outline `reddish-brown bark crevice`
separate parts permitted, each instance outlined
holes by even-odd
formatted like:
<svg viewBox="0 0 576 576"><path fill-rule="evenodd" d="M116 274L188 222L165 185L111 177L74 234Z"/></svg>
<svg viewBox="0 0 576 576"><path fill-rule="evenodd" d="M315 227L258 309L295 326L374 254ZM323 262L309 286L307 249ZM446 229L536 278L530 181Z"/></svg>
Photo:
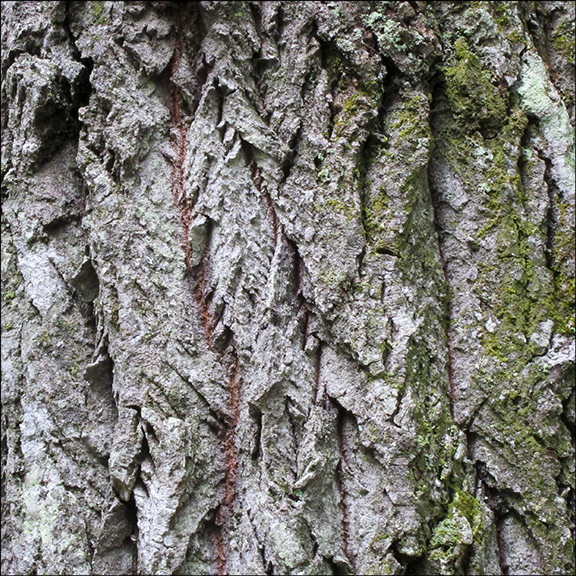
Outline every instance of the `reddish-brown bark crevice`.
<svg viewBox="0 0 576 576"><path fill-rule="evenodd" d="M189 234L190 226L195 215L186 192L185 165L188 143L185 104L181 93L172 79L169 84L171 121L175 140L174 145L174 158L172 169L173 198L178 209L183 230L183 244L186 268L193 281L192 291L209 349L213 349L213 332L216 324L212 308L214 290L210 285L210 248L212 236L213 221L207 220L207 241L199 265L193 265ZM233 507L236 494L238 459L235 436L239 415L239 369L237 356L232 353L232 362L229 371L229 382L231 415L220 434L225 456L224 489L223 500L218 507L213 524L213 538L217 573L221 575L227 574L227 553L224 526L233 514ZM170 70L173 79L179 66L183 51L182 30L180 27L176 42ZM221 365L226 365L225 359L221 357Z"/></svg>
<svg viewBox="0 0 576 576"><path fill-rule="evenodd" d="M182 239L186 266L189 273L197 278L193 290L196 303L199 308L202 324L210 346L213 326L209 308L211 294L208 293L209 267L208 255L212 230L212 221L208 220L208 241L199 266L193 267L189 233L194 214L186 193L184 166L187 152L187 129L183 107L183 98L175 84L171 80L170 85L170 106L172 126L175 140L174 147L174 160L172 165L173 179L173 198L180 214L183 235ZM175 74L182 56L182 41L180 35L176 41L175 49L171 65L171 75Z"/></svg>
<svg viewBox="0 0 576 576"><path fill-rule="evenodd" d="M227 508L231 507L233 503L235 495L235 487L237 476L238 457L235 442L235 433L239 418L239 387L238 362L235 357L231 371L230 378L230 398L232 413L232 419L225 435L226 452L227 460L225 483L225 501Z"/></svg>
<svg viewBox="0 0 576 576"><path fill-rule="evenodd" d="M236 430L239 418L239 389L238 360L234 354L233 362L230 371L230 387L231 419L224 430L223 439L225 450L226 465L224 479L224 500L219 506L215 520L216 528L216 539L218 575L227 574L226 567L226 549L224 541L224 529L226 524L233 515L233 510L236 494L236 486L238 474L238 451L236 445Z"/></svg>
<svg viewBox="0 0 576 576"><path fill-rule="evenodd" d="M200 262L195 268L189 270L195 278L193 290L194 298L199 311L208 346L212 348L213 340L213 332L216 324L211 308L214 295L214 291L210 286L210 257L209 259L212 231L212 223L209 219L208 223L207 240L205 249Z"/></svg>

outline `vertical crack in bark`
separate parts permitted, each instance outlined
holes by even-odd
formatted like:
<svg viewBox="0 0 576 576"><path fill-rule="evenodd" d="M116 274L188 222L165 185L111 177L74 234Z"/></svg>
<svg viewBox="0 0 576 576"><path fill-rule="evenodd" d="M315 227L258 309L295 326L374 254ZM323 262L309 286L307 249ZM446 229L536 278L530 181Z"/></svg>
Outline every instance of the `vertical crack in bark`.
<svg viewBox="0 0 576 576"><path fill-rule="evenodd" d="M211 308L214 291L209 285L210 252L213 228L213 220L207 219L207 240L200 263L196 266L192 266L192 256L189 235L189 230L194 215L186 191L184 166L188 147L184 99L173 79L179 66L183 49L183 23L178 20L174 53L170 66L171 76L169 86L171 121L175 137L173 171L173 197L179 211L183 232L184 251L186 268L192 279L196 279L192 290L199 313L209 349L213 349L213 332L215 324ZM227 573L227 553L224 536L224 525L232 516L236 490L238 459L236 444L236 430L239 418L239 395L240 391L239 364L234 348L230 351L231 363L228 369L231 417L225 422L220 436L223 446L225 462L223 502L219 504L214 521L214 538L216 553L216 566L218 574L223 575ZM223 355L227 347L220 347L220 363L224 367L227 363ZM233 340L233 334L229 333L224 340Z"/></svg>
<svg viewBox="0 0 576 576"><path fill-rule="evenodd" d="M546 211L546 234L544 254L545 258L546 266L551 272L554 278L557 279L558 271L555 254L556 248L556 231L558 227L559 219L558 198L560 198L561 194L551 172L552 166L552 161L540 148L533 148L532 141L532 131L537 128L537 122L530 117L521 139L521 147L524 149L534 149L537 155L544 163L544 181L548 198L548 205ZM522 153L518 160L518 172L520 175L523 188L527 186L526 161Z"/></svg>
<svg viewBox="0 0 576 576"><path fill-rule="evenodd" d="M360 220L364 236L364 245L360 253L357 258L358 262L358 277L362 277L363 266L367 248L370 238L369 226L367 222L368 206L368 188L369 186L367 176L373 158L376 139L370 132L362 145L358 154L357 169L357 184L360 209Z"/></svg>
<svg viewBox="0 0 576 576"><path fill-rule="evenodd" d="M84 106L88 105L92 90L92 85L90 79L94 66L94 62L92 58L88 57L82 57L81 53L78 47L70 25L70 2L66 2L64 10L64 20L62 25L68 38L69 44L73 59L84 66L78 77L74 93L72 93L72 88L64 75L62 78L63 86L70 95L72 105L70 113L72 124L73 138L77 143L79 139L81 126L78 117L79 109Z"/></svg>
<svg viewBox="0 0 576 576"><path fill-rule="evenodd" d="M223 576L227 574L226 567L227 560L226 557L226 553L224 545L223 534L221 526L217 524L218 520L216 520L215 538L217 555L216 556L218 575Z"/></svg>
<svg viewBox="0 0 576 576"><path fill-rule="evenodd" d="M280 237L284 235L284 232L276 211L274 204L265 181L262 175L262 171L255 160L251 145L243 139L241 143L247 165L250 171L251 178L261 197L265 200L269 216L271 221L274 244L274 249L277 248Z"/></svg>
<svg viewBox="0 0 576 576"><path fill-rule="evenodd" d="M456 398L454 368L454 355L452 341L452 333L451 324L453 316L452 307L452 298L450 292L450 282L448 270L448 265L444 253L442 236L444 232L440 222L439 211L440 213L439 200L433 186L433 162L431 158L428 164L428 184L431 197L434 216L434 223L437 237L438 247L442 265L447 293L446 295L445 308L444 330L447 349L447 375L449 386L449 406L451 418L455 423L455 408Z"/></svg>
<svg viewBox="0 0 576 576"><path fill-rule="evenodd" d="M197 278L193 291L195 300L201 315L202 324L210 347L211 345L213 324L209 308L211 294L208 293L208 278L209 256L213 227L212 219L207 219L207 242L200 263L197 267L192 267L192 257L190 241L190 227L194 215L186 191L184 167L187 153L188 143L187 125L184 100L182 94L174 81L183 55L184 45L184 24L181 17L175 14L176 29L174 53L169 65L170 75L168 82L171 122L175 140L174 145L174 160L172 164L172 177L173 199L179 211L183 235L183 245L186 267L190 275Z"/></svg>
<svg viewBox="0 0 576 576"><path fill-rule="evenodd" d="M505 546L506 546L504 537L502 532L502 528L504 517L494 511L496 535L498 558L499 565L503 576L509 576L509 569L508 565L506 561Z"/></svg>
<svg viewBox="0 0 576 576"><path fill-rule="evenodd" d="M288 148L289 150L284 159L281 166L282 172L282 178L279 185L285 184L289 177L294 166L303 131L302 126L302 122L300 119L297 129L288 143Z"/></svg>
<svg viewBox="0 0 576 576"><path fill-rule="evenodd" d="M453 316L452 303L451 286L448 267L448 262L444 250L444 243L443 236L445 231L442 224L441 211L441 200L435 186L434 170L436 161L433 149L427 164L427 180L438 247L438 252L440 257L445 283L446 293L444 305L444 312L445 316L443 325L444 329L447 352L447 364L446 368L449 387L449 408L452 421L456 423L455 416L456 393L455 388L453 338L451 325ZM433 112L431 112L429 121L433 139L437 137L435 119ZM431 111L435 110L436 97L434 95L430 107Z"/></svg>
<svg viewBox="0 0 576 576"><path fill-rule="evenodd" d="M136 575L139 574L138 563L138 552L136 543L138 531L137 522L137 508L134 495L133 493L131 499L125 503L126 517L129 524L132 528L131 534L125 539L126 546L130 549L132 557L132 562L131 566L132 570L132 574Z"/></svg>
<svg viewBox="0 0 576 576"><path fill-rule="evenodd" d="M173 194L175 203L179 210L184 234L184 247L186 267L191 270L191 251L189 239L189 232L192 216L185 189L184 165L187 151L187 133L183 115L183 97L171 78L170 84L170 107L172 124L175 134L175 160L172 165L173 173ZM183 40L181 31L179 29L176 39L174 53L170 66L171 77L173 78L180 64L182 53Z"/></svg>
<svg viewBox="0 0 576 576"><path fill-rule="evenodd" d="M339 459L335 472L337 489L340 497L340 506L342 517L342 527L343 551L353 575L357 573L350 545L349 494L346 484L345 476L350 469L349 463L348 442L346 437L345 424L346 419L356 422L354 415L343 407L336 399L329 396L321 381L321 368L324 342L320 342L316 352L314 369L315 373L315 405L322 405L325 409L335 412L337 444ZM337 570L336 574L342 573Z"/></svg>
<svg viewBox="0 0 576 576"><path fill-rule="evenodd" d="M342 515L343 549L346 557L352 569L352 574L357 574L353 555L350 546L349 493L347 489L345 477L348 470L350 470L347 440L346 435L346 417L353 418L353 415L344 409L335 399L331 399L332 405L337 409L337 437L339 454L340 458L336 470L336 480L338 489L340 496L340 504Z"/></svg>
<svg viewBox="0 0 576 576"><path fill-rule="evenodd" d="M558 209L556 199L559 194L558 188L551 175L551 169L552 163L551 159L545 156L538 150L538 156L545 162L544 181L546 185L548 200L548 205L546 213L546 243L545 252L546 266L550 269L555 277L557 274L557 269L555 256L556 238L556 231L558 224Z"/></svg>
<svg viewBox="0 0 576 576"><path fill-rule="evenodd" d="M323 347L323 341L318 344L314 362L314 367L315 389L314 396L315 404L318 405L322 400L326 401L326 392L324 388L322 388L321 381L321 367Z"/></svg>
<svg viewBox="0 0 576 576"><path fill-rule="evenodd" d="M219 505L216 517L216 538L218 574L222 575L226 574L227 555L224 543L224 527L233 514L233 509L236 493L237 472L238 464L238 453L236 445L236 430L239 418L239 393L238 360L234 353L233 362L230 371L230 398L232 413L231 421L225 426L223 439L225 448L226 466L224 481L224 501Z"/></svg>
<svg viewBox="0 0 576 576"><path fill-rule="evenodd" d="M193 289L194 298L201 317L202 324L209 349L213 344L213 333L216 323L211 312L211 303L214 295L214 291L210 289L209 283L210 277L210 257L213 229L213 221L207 217L206 244L200 262L195 268L191 267L189 262L187 262L187 268L193 278L196 278Z"/></svg>
<svg viewBox="0 0 576 576"><path fill-rule="evenodd" d="M256 426L256 432L254 438L254 446L251 453L251 458L255 461L262 457L262 452L262 413L260 409L255 406L250 406L250 413L255 422Z"/></svg>
<svg viewBox="0 0 576 576"><path fill-rule="evenodd" d="M406 392L406 386L404 383L398 391L398 394L396 400L396 405L393 411L390 416L385 420L390 423L394 426L398 428L402 427L396 423L395 418L399 413L401 408L402 402L405 396Z"/></svg>
<svg viewBox="0 0 576 576"><path fill-rule="evenodd" d="M473 416L467 429L465 432L466 436L467 454L468 459L472 464L474 471L474 497L477 498L482 484L480 474L479 463L474 453L477 434L469 430L474 420L475 416ZM480 405L483 406L484 402Z"/></svg>
<svg viewBox="0 0 576 576"><path fill-rule="evenodd" d="M509 576L510 573L507 561L507 544L503 532L503 525L504 521L512 512L508 503L508 499L503 491L491 486L488 482L489 475L484 464L478 461L476 469L480 479L479 481L485 496L485 500L493 515L496 534L496 542L498 561L503 576Z"/></svg>
<svg viewBox="0 0 576 576"><path fill-rule="evenodd" d="M312 312L303 292L304 288L304 279L303 277L304 263L297 246L295 242L286 238L288 246L292 253L293 257L293 269L292 273L293 291L293 295L298 307L298 314L302 313L302 338L301 349L305 351L308 339L311 335L310 328L311 322L314 317L314 313Z"/></svg>

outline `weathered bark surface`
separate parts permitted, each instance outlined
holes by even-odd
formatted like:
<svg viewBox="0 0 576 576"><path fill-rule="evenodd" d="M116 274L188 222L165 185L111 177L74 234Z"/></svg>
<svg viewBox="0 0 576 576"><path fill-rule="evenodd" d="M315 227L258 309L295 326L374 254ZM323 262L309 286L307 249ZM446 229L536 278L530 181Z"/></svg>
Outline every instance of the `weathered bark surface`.
<svg viewBox="0 0 576 576"><path fill-rule="evenodd" d="M570 2L2 2L2 574L566 574L574 571L574 5Z"/></svg>

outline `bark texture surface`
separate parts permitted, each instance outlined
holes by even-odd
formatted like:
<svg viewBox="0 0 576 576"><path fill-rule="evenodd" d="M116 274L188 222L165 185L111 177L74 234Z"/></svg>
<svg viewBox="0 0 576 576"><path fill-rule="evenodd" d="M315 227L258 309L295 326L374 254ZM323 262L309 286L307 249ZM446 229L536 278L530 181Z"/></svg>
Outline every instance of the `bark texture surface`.
<svg viewBox="0 0 576 576"><path fill-rule="evenodd" d="M571 2L2 2L2 574L565 574L574 572L574 6Z"/></svg>

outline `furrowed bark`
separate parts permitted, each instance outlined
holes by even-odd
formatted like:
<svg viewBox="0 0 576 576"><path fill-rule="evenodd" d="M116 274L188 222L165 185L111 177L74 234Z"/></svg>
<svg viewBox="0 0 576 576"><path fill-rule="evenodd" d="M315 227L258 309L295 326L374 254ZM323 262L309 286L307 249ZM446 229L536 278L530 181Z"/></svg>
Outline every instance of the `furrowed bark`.
<svg viewBox="0 0 576 576"><path fill-rule="evenodd" d="M57 2L8 2L2 5L2 568L5 574L562 574L574 572L574 8L570 2Z"/></svg>

